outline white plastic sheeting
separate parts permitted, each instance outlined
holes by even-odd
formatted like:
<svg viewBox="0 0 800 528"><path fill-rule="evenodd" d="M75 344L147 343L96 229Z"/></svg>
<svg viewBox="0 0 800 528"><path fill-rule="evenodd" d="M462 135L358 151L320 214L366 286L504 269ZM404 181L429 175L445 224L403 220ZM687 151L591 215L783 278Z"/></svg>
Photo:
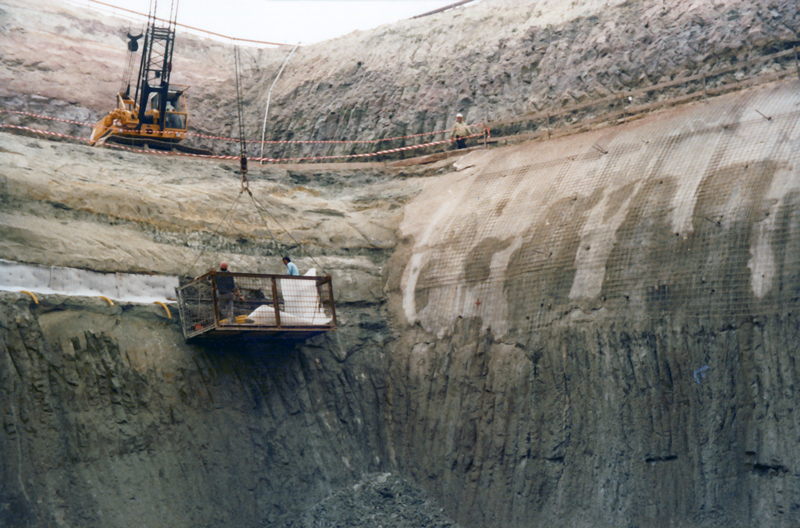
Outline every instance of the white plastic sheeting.
<svg viewBox="0 0 800 528"><path fill-rule="evenodd" d="M280 279L280 285L284 302L284 311L280 311L281 326L327 325L333 318L325 314L320 303L316 282ZM248 319L253 320L256 324L272 326L277 325L274 307L269 305L262 305L248 315ZM307 272L304 276L317 276L314 268Z"/></svg>
<svg viewBox="0 0 800 528"><path fill-rule="evenodd" d="M156 301L170 302L175 300L175 289L178 285L178 278L170 276L124 273L105 273L62 267L26 264L0 259L0 290L9 291L18 291L25 290L45 294L61 294L73 296L105 296L112 299L124 302L151 303Z"/></svg>

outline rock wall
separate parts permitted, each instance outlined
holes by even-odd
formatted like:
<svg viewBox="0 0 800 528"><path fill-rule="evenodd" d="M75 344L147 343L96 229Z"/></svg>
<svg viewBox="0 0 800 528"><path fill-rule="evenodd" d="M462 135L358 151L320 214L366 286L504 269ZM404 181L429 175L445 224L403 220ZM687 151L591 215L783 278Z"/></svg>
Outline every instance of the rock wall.
<svg viewBox="0 0 800 528"><path fill-rule="evenodd" d="M303 343L245 342L186 347L175 319L167 319L161 306L110 306L103 301L49 296L35 306L26 295L4 294L0 306L0 386L3 426L0 437L0 526L21 527L106 526L263 526L292 521L301 512L365 475L390 468L382 418L385 401L385 355L380 347L387 330L373 313L343 310L343 323L338 333Z"/></svg>
<svg viewBox="0 0 800 528"><path fill-rule="evenodd" d="M367 173L354 189L345 184L353 175L268 170L253 180L255 195L317 236L311 246L340 282L339 331L308 342L284 345L249 342L203 347L184 347L177 325L157 306L110 307L103 301L47 297L37 307L21 294L4 294L0 306L0 385L4 429L0 433L0 521L11 526L128 526L133 517L151 525L318 526L360 517L371 507L380 521L448 526L416 486L420 486L465 526L552 524L556 526L792 526L800 520L795 409L798 269L798 83L772 85L659 114L626 125L548 141L478 152L413 175ZM225 212L214 207L233 175L193 162L167 161L3 136L2 258L60 265L88 264L111 240L125 258L96 261L128 270L169 272L192 253L191 237L211 233ZM235 264L270 271L270 246L254 230L247 214L224 228L229 235L242 228L242 241L208 242L211 262L232 254ZM386 250L348 232L391 230ZM95 159L95 182L85 177L89 158ZM70 227L85 238L54 236ZM120 183L117 166L134 171Z"/></svg>
<svg viewBox="0 0 800 528"><path fill-rule="evenodd" d="M88 269L103 272L136 272L198 276L221 260L228 260L234 268L264 273L282 273L281 255L290 254L304 272L313 267L351 285L341 290L346 301L372 302L382 294L380 264L386 257L385 252L396 244L395 228L402 215L402 205L420 190L422 179L411 170L348 170L290 169L252 164L249 187L259 207L246 195L240 196L240 176L231 164L173 157L149 156L2 134L0 138L0 191L0 258L20 262Z"/></svg>
<svg viewBox="0 0 800 528"><path fill-rule="evenodd" d="M389 267L387 290L400 339L392 354L389 415L395 460L469 526L795 526L800 520L796 399L798 338L800 170L797 81L722 98L622 126L550 141L470 154L456 164L461 170L437 179L406 207L400 245Z"/></svg>
<svg viewBox="0 0 800 528"><path fill-rule="evenodd" d="M0 140L0 258L46 265L178 275L197 272L225 257L236 269L278 273L280 254L308 249L301 268L321 264L335 276L340 330L305 343L186 347L162 308L49 297L36 307L21 295L3 294L0 303L0 526L129 526L134 518L149 526L319 526L339 522L448 526L416 486L424 488L465 526L792 526L800 524L796 430L798 244L797 83L784 83L557 140L479 152L421 169L251 168L251 190L275 215L265 222L249 205L223 222L240 186L232 166L142 156L2 134ZM485 1L477 6L302 48L273 95L273 137L379 137L446 127L457 109L472 121L506 117L699 72L794 45L798 12L793 1L645 2L506 3ZM108 109L101 96L115 91L124 49L119 24L44 0L35 4L10 0L3 8L2 100L7 107L90 121ZM234 124L229 52L198 38L180 44L182 82L198 86L197 125L201 131L226 134ZM259 127L266 90L288 50L247 52L249 131Z"/></svg>
<svg viewBox="0 0 800 528"><path fill-rule="evenodd" d="M485 0L477 5L348 35L297 49L272 93L266 134L268 139L377 139L449 129L459 111L472 123L499 120L598 98L724 67L742 65L740 69L712 82L729 82L742 76L795 67L792 61L748 67L743 62L799 44L800 17L794 0L657 1L583 0L565 2L558 0ZM0 35L8 45L0 63L0 99L6 107L94 123L114 106L125 59L125 33L131 23L52 0L8 0L0 15ZM237 136L232 46L181 33L177 39L172 82L189 85L190 127L198 133ZM260 140L268 92L291 48L242 49L244 100L247 138ZM375 146L268 145L264 155L275 157L373 151ZM90 130L63 123L46 123L19 116L6 116L6 120L86 137ZM193 138L193 142L220 152L233 152L235 145ZM520 125L502 127L497 133L517 133ZM380 144L389 149L406 144L405 140ZM251 156L262 153L254 147Z"/></svg>
<svg viewBox="0 0 800 528"><path fill-rule="evenodd" d="M303 271L321 266L334 277L339 330L305 343L243 342L186 347L179 326L157 305L124 304L111 308L105 300L44 295L36 307L25 294L0 293L0 398L4 426L0 434L0 526L129 526L134 518L149 526L304 526L360 517L364 509L379 508L377 516L360 518L365 528L377 517L402 526L456 526L431 497L393 470L383 421L389 332L380 270L390 254L403 204L421 189L425 174L438 170L326 170L253 166L249 187L266 212L243 200L233 208L241 185L233 169L215 162L143 156L4 134L0 134L0 258L20 262L94 270L124 280L122 272L176 275L199 274L224 259L239 271L282 273L281 255L290 254ZM66 285L75 287L76 274L65 274ZM362 482L362 492L350 488Z"/></svg>
<svg viewBox="0 0 800 528"><path fill-rule="evenodd" d="M747 2L735 0L718 2L674 0L657 1L582 0L570 2L555 0L513 1L486 0L477 5L351 35L298 50L272 93L268 136L284 138L381 138L441 130L453 125L457 111L464 113L466 122L475 123L518 117L522 114L553 109L729 66L797 44L800 18L794 1ZM249 102L262 109L279 63L272 51L263 53L263 78L254 77L255 85L248 95ZM753 73L744 66L735 76ZM513 126L496 132L515 133ZM257 115L253 127L262 126ZM757 69L777 67L764 64Z"/></svg>

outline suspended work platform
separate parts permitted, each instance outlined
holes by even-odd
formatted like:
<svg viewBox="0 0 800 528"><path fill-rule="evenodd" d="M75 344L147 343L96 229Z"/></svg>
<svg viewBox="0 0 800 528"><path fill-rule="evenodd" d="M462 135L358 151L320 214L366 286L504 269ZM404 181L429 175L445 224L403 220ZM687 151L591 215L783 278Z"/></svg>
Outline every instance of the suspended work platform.
<svg viewBox="0 0 800 528"><path fill-rule="evenodd" d="M273 275L241 273L225 273L212 271L176 289L178 304L184 336L187 342L201 339L240 336L255 336L304 338L336 329L337 325L331 275L317 277L312 269L306 276Z"/></svg>

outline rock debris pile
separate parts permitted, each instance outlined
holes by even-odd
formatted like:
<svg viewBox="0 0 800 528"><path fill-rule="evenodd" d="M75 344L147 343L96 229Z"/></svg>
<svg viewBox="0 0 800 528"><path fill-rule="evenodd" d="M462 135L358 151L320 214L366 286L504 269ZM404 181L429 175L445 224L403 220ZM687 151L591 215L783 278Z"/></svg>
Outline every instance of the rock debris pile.
<svg viewBox="0 0 800 528"><path fill-rule="evenodd" d="M364 528L460 528L428 494L411 482L391 473L366 475L356 484L338 492L306 510L299 518L282 524L280 528L328 528L341 527Z"/></svg>

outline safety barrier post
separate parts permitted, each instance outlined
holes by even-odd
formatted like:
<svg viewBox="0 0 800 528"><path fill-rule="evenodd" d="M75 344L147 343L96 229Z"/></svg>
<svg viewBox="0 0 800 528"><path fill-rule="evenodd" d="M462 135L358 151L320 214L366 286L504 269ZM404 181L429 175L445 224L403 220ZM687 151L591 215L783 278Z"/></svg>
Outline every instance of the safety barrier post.
<svg viewBox="0 0 800 528"><path fill-rule="evenodd" d="M220 323L220 315L218 309L218 303L217 290L216 279L215 274L212 273L210 278L211 278L212 299L215 322L215 327L219 329Z"/></svg>
<svg viewBox="0 0 800 528"><path fill-rule="evenodd" d="M800 78L800 62L798 62L798 49L795 45L794 49L796 65L796 70L798 77L799 80Z"/></svg>
<svg viewBox="0 0 800 528"><path fill-rule="evenodd" d="M279 304L277 291L276 280L273 276L271 280L274 309L277 327L280 328L281 326Z"/></svg>
<svg viewBox="0 0 800 528"><path fill-rule="evenodd" d="M708 97L707 86L707 81L706 76L707 75L703 74L703 86L704 102L707 102Z"/></svg>

